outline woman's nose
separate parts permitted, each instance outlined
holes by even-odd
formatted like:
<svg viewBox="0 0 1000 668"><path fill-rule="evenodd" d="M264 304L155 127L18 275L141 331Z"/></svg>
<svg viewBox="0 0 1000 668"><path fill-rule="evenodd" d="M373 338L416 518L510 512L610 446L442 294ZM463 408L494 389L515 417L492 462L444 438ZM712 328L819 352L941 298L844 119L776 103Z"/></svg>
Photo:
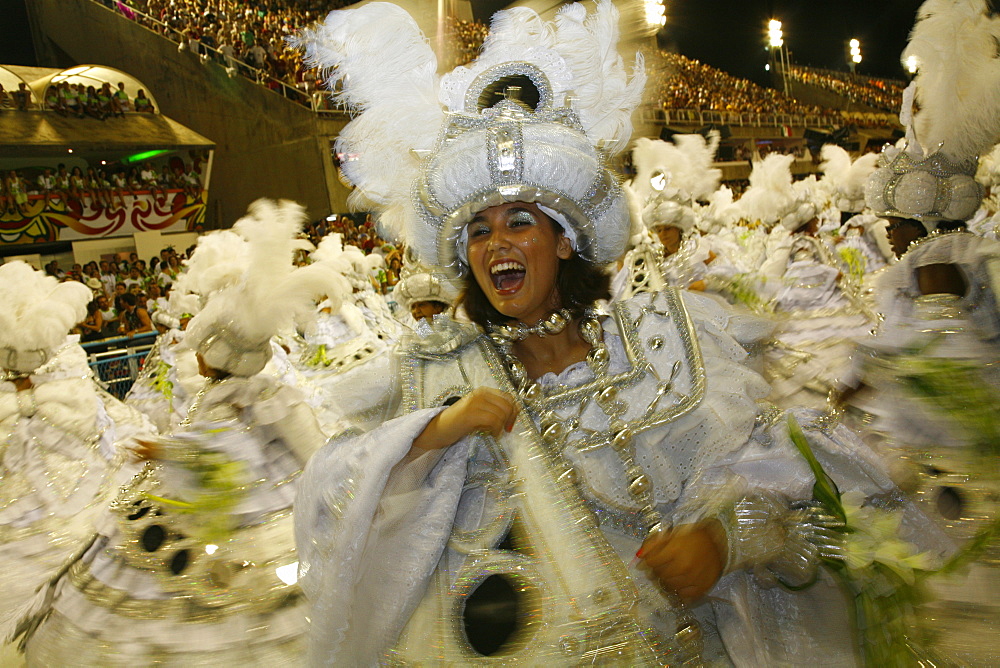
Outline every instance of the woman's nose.
<svg viewBox="0 0 1000 668"><path fill-rule="evenodd" d="M507 248L510 246L509 240L506 233L506 226L496 226L490 233L487 243L487 250L493 250Z"/></svg>

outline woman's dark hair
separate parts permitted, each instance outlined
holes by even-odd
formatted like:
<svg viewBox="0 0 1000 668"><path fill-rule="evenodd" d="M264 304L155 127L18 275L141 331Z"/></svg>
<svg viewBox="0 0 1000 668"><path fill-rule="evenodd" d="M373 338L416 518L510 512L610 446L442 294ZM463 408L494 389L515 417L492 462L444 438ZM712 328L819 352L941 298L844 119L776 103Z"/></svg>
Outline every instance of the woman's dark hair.
<svg viewBox="0 0 1000 668"><path fill-rule="evenodd" d="M125 304L132 306L137 306L137 301L136 296L130 293L126 293L120 296L120 300Z"/></svg>
<svg viewBox="0 0 1000 668"><path fill-rule="evenodd" d="M600 267L592 264L581 257L575 252L569 259L559 261L556 283L563 307L569 310L573 318L581 317L584 311L600 299L610 299L610 291L611 277ZM503 315L492 305L470 272L465 278L465 287L457 303L463 306L470 319L485 330L492 324L502 324L513 319ZM558 228L560 235L562 230Z"/></svg>

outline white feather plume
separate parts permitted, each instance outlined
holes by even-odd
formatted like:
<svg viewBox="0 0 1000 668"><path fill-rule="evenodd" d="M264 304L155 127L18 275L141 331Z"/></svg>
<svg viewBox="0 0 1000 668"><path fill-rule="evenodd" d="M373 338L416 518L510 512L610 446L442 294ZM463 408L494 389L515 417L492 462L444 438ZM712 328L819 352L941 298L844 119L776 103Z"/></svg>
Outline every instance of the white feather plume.
<svg viewBox="0 0 1000 668"><path fill-rule="evenodd" d="M824 174L819 183L819 189L832 199L836 206L843 211L860 211L864 206L864 192L868 178L876 168L879 157L877 153L870 153L853 160L845 149L833 144L825 144L821 150L821 160L820 171Z"/></svg>
<svg viewBox="0 0 1000 668"><path fill-rule="evenodd" d="M702 135L675 135L672 142L642 138L636 139L632 153L632 161L635 172L633 188L643 201L655 193L650 184L650 178L658 171L665 172L669 182L667 187L676 191L678 201L706 200L718 189L721 178L721 170L713 166L713 158L719 144L719 133L711 132L707 141Z"/></svg>
<svg viewBox="0 0 1000 668"><path fill-rule="evenodd" d="M275 202L261 199L253 203L246 216L233 227L248 243L248 266L239 281L212 294L203 309L189 324L187 338L193 348L220 327L229 328L250 343L264 343L277 333L296 324L307 325L315 318L315 301L321 297L339 295L344 285L329 268L318 264L295 268L292 262L297 241L296 237L306 219L303 207L290 201Z"/></svg>
<svg viewBox="0 0 1000 668"><path fill-rule="evenodd" d="M997 145L988 153L984 155L980 160L976 177L981 184L987 187L994 189L1000 184L1000 145ZM993 195L1000 194L1000 193L992 193Z"/></svg>
<svg viewBox="0 0 1000 668"><path fill-rule="evenodd" d="M555 17L556 37L555 48L569 66L575 82L573 105L589 138L596 143L600 142L607 154L614 155L626 148L632 134L631 114L640 103L646 79L643 57L637 52L630 79L617 50L619 31L618 25L619 13L611 0L598 0L595 12L588 15L582 3L566 4Z"/></svg>
<svg viewBox="0 0 1000 668"><path fill-rule="evenodd" d="M737 202L743 218L750 221L759 221L766 224L772 224L778 221L787 209L787 204L793 199L794 195L791 189L792 180L790 169L794 156L772 153L760 161L754 163L749 177L750 185Z"/></svg>
<svg viewBox="0 0 1000 668"><path fill-rule="evenodd" d="M0 265L0 347L11 348L21 351L38 350L53 350L62 344L70 330L87 316L87 305L93 298L92 292L84 284L74 281L61 282L36 270L22 261L14 261Z"/></svg>
<svg viewBox="0 0 1000 668"><path fill-rule="evenodd" d="M217 291L231 285L240 280L249 265L249 246L245 239L233 230L219 230L200 236L192 256L184 261L185 269L178 277L172 287L172 295L194 293L205 298Z"/></svg>
<svg viewBox="0 0 1000 668"><path fill-rule="evenodd" d="M348 203L357 208L371 208L372 203L381 210L380 221L388 234L400 239L405 219L405 207L400 204L408 201L410 185L418 174L419 158L411 150L431 150L445 116L438 99L437 60L420 29L406 11L392 3L374 2L357 8L331 12L324 22L294 38L293 44L306 50L306 61L323 69L329 86L336 86L342 79L350 82L341 92L333 92L334 99L347 105L354 112L361 112L344 129L336 143L337 151L345 156L341 166L346 177L360 188L353 192Z"/></svg>
<svg viewBox="0 0 1000 668"><path fill-rule="evenodd" d="M986 0L926 0L918 11L918 19L902 57L904 61L915 56L919 69L915 80L919 110L913 115L917 139L927 153L934 153L940 144L942 152L957 160L973 157L989 150L1000 138L1000 17L991 16Z"/></svg>
<svg viewBox="0 0 1000 668"><path fill-rule="evenodd" d="M722 186L711 195L709 204L703 218L705 224L709 231L732 226L743 217L743 213L731 189L727 186Z"/></svg>

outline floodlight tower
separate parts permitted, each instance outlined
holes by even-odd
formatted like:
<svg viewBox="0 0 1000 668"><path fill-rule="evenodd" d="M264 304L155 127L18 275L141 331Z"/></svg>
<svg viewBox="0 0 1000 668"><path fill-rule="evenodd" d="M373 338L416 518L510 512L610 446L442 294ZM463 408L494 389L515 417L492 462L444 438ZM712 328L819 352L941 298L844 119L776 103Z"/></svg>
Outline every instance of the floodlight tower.
<svg viewBox="0 0 1000 668"><path fill-rule="evenodd" d="M853 38L848 42L849 52L848 64L852 74L855 73L857 65L862 61L861 49L859 39Z"/></svg>
<svg viewBox="0 0 1000 668"><path fill-rule="evenodd" d="M770 59L772 68L777 68L782 77L783 91L786 95L789 94L788 65L788 57L783 38L782 21L775 19L771 19L768 23L767 28L768 44L770 51Z"/></svg>

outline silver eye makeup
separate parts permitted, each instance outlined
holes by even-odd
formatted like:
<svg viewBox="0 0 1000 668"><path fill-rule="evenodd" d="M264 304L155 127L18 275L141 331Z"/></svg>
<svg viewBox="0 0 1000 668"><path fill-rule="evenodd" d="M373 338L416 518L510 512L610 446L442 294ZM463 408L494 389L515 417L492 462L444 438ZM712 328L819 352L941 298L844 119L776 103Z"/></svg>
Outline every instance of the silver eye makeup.
<svg viewBox="0 0 1000 668"><path fill-rule="evenodd" d="M529 211L522 209L517 209L512 211L512 214L508 217L507 224L512 227L526 224L529 225L533 225L537 223L535 216Z"/></svg>

